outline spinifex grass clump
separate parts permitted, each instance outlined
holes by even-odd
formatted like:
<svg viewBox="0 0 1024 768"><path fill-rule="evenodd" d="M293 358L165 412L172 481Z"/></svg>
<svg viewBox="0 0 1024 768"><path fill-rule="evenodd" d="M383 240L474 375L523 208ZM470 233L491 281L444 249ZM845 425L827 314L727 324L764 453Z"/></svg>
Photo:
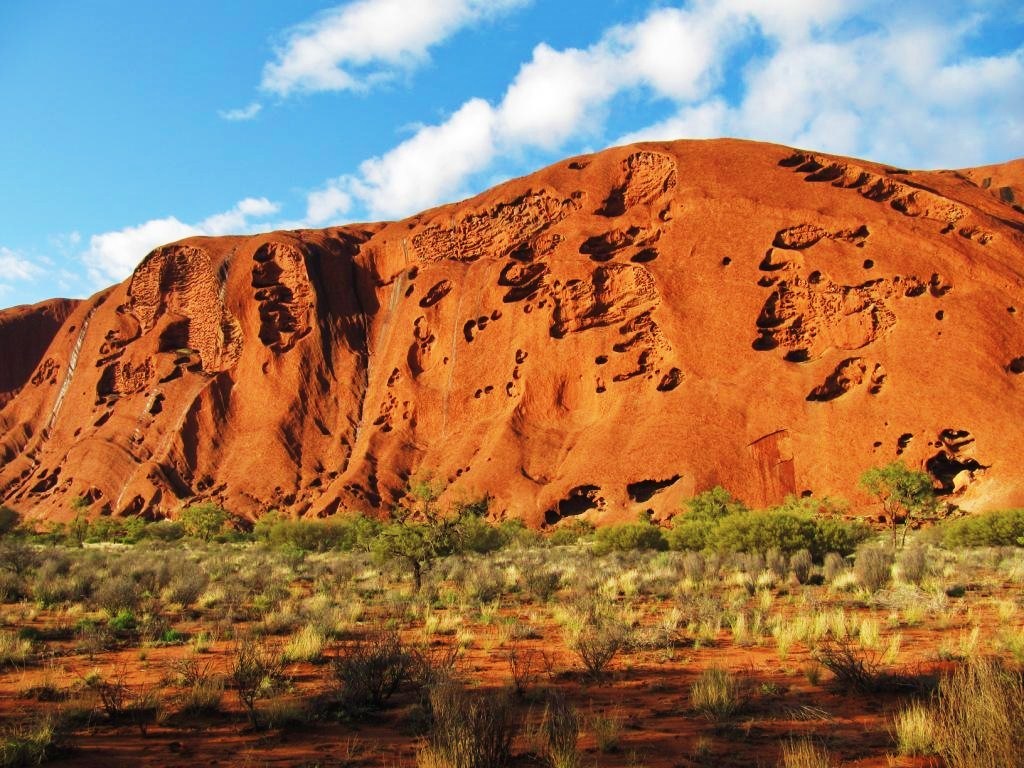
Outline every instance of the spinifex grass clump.
<svg viewBox="0 0 1024 768"><path fill-rule="evenodd" d="M941 681L935 700L935 714L938 726L937 750L948 768L1021 768L1024 764L1024 682L1019 671L1008 667L997 659L973 658Z"/></svg>
<svg viewBox="0 0 1024 768"><path fill-rule="evenodd" d="M426 744L417 754L417 765L421 768L503 768L511 763L513 741L518 731L519 723L510 699L505 693L483 692L470 693L454 680L444 680L430 690L429 701L433 719L433 725Z"/></svg>
<svg viewBox="0 0 1024 768"><path fill-rule="evenodd" d="M692 685L690 691L691 704L694 710L713 720L724 720L735 714L743 704L743 687L741 681L724 669L718 668L711 668L704 670Z"/></svg>
<svg viewBox="0 0 1024 768"><path fill-rule="evenodd" d="M547 761L550 768L579 768L582 764L582 756L578 748L578 741L580 730L580 717L575 707L560 694L552 694L546 706L542 726L542 731Z"/></svg>

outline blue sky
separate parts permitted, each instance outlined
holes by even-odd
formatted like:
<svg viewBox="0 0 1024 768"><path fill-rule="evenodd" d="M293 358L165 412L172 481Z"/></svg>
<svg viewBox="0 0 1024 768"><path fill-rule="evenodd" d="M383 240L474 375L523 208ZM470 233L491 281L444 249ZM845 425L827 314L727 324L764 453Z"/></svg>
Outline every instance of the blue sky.
<svg viewBox="0 0 1024 768"><path fill-rule="evenodd" d="M438 203L460 198L568 155L644 138L699 138L725 135L773 141L915 167L960 167L997 162L1024 155L1024 6L1013 0L946 2L859 0L697 0L676 3L615 0L359 0L340 4L313 0L149 3L107 0L5 0L0 12L0 307L56 296L84 296L127 276L153 246L192 234L221 234L401 217Z"/></svg>

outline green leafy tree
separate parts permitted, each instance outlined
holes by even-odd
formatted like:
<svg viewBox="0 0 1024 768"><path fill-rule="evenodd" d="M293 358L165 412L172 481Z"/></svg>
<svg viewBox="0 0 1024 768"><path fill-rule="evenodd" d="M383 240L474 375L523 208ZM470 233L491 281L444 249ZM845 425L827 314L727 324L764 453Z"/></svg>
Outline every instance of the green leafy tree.
<svg viewBox="0 0 1024 768"><path fill-rule="evenodd" d="M412 574L414 591L420 592L423 574L437 558L453 554L471 547L484 551L501 546L500 537L491 538L483 528L490 500L487 496L475 501L458 503L450 510L443 510L438 503L444 487L427 476L411 481L406 496L413 503L396 507L392 513L392 522L381 528L370 547L381 559L396 559L406 562Z"/></svg>
<svg viewBox="0 0 1024 768"><path fill-rule="evenodd" d="M902 461L896 461L882 467L874 467L864 472L860 479L860 486L880 500L892 533L893 546L897 548L897 520L902 517L904 521L903 535L898 546L905 544L908 529L912 518L934 510L936 503L932 480L926 473L908 468Z"/></svg>
<svg viewBox="0 0 1024 768"><path fill-rule="evenodd" d="M218 534L222 532L229 518L228 512L211 501L198 504L192 505L181 510L179 520L186 534L204 541L210 541Z"/></svg>

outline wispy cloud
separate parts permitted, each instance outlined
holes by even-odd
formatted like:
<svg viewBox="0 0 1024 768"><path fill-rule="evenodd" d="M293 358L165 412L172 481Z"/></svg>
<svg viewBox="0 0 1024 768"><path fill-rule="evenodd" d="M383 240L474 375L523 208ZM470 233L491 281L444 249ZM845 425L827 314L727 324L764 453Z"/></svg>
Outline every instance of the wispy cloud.
<svg viewBox="0 0 1024 768"><path fill-rule="evenodd" d="M245 198L227 211L212 215L195 224L186 224L173 216L150 220L138 225L91 236L88 249L81 256L92 282L98 285L121 281L130 275L139 262L155 247L184 238L199 235L240 234L274 227L264 219L279 212L281 206L265 198Z"/></svg>
<svg viewBox="0 0 1024 768"><path fill-rule="evenodd" d="M35 282L42 278L46 273L44 266L21 252L4 246L0 246L0 300L3 300L14 291L16 285Z"/></svg>
<svg viewBox="0 0 1024 768"><path fill-rule="evenodd" d="M259 114L262 109L261 103L257 102L253 102L244 107L218 111L218 115L223 119L229 121L248 121L253 119Z"/></svg>
<svg viewBox="0 0 1024 768"><path fill-rule="evenodd" d="M276 50L276 60L265 65L261 85L262 90L283 96L298 92L365 90L394 77L397 73L410 70L427 60L429 49L467 26L527 4L529 0L358 0L326 11L286 32L284 44Z"/></svg>

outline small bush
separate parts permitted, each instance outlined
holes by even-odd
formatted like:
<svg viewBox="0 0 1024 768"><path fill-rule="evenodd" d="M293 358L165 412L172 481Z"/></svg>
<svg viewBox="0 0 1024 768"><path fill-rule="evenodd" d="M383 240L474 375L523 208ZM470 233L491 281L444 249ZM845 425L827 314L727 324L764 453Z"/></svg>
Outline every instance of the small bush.
<svg viewBox="0 0 1024 768"><path fill-rule="evenodd" d="M93 596L94 604L105 611L112 617L123 611L133 612L137 610L141 602L141 596L139 588L133 579L128 576L117 576L106 579L96 590Z"/></svg>
<svg viewBox="0 0 1024 768"><path fill-rule="evenodd" d="M825 556L823 563L823 574L826 581L830 583L836 579L839 575L846 571L847 566L844 558L836 552L828 552Z"/></svg>
<svg viewBox="0 0 1024 768"><path fill-rule="evenodd" d="M14 632L6 630L0 630L0 669L10 665L25 663L32 651L32 644L30 640L21 638Z"/></svg>
<svg viewBox="0 0 1024 768"><path fill-rule="evenodd" d="M333 663L333 674L340 686L341 697L345 706L357 712L383 708L403 684L411 680L414 672L414 657L405 649L397 632L391 631L380 631L363 638L345 649Z"/></svg>
<svg viewBox="0 0 1024 768"><path fill-rule="evenodd" d="M622 716L616 711L610 712L592 712L589 718L589 725L594 735L597 748L601 753L608 754L618 750L622 729Z"/></svg>
<svg viewBox="0 0 1024 768"><path fill-rule="evenodd" d="M577 626L567 632L567 646L577 655L589 676L597 678L602 676L613 659L628 643L629 632L624 623L614 617L591 613Z"/></svg>
<svg viewBox="0 0 1024 768"><path fill-rule="evenodd" d="M881 676L881 665L883 654L877 650L864 648L850 635L837 638L833 638L819 646L814 659L833 673L835 687L846 692L870 693L878 689Z"/></svg>
<svg viewBox="0 0 1024 768"><path fill-rule="evenodd" d="M859 584L871 592L875 592L885 585L889 580L894 559L891 552L878 546L868 546L860 549L857 553L854 564L854 573Z"/></svg>
<svg viewBox="0 0 1024 768"><path fill-rule="evenodd" d="M796 552L790 557L789 568L799 583L805 584L809 581L813 567L813 560L810 551L806 549L801 549Z"/></svg>
<svg viewBox="0 0 1024 768"><path fill-rule="evenodd" d="M280 685L283 679L283 669L280 654L260 640L250 637L246 637L239 640L232 649L229 672L229 678L242 704L253 727L260 727L260 721L256 706L257 700L271 695Z"/></svg>
<svg viewBox="0 0 1024 768"><path fill-rule="evenodd" d="M696 681L691 685L690 694L692 708L711 720L723 720L730 717L738 711L742 704L742 689L740 681L724 669L710 668L703 671Z"/></svg>
<svg viewBox="0 0 1024 768"><path fill-rule="evenodd" d="M318 662L322 660L324 650L327 640L322 630L314 624L310 623L305 625L289 639L284 648L283 653L284 660L290 662Z"/></svg>
<svg viewBox="0 0 1024 768"><path fill-rule="evenodd" d="M541 602L547 602L560 586L561 578L558 572L541 567L532 567L525 570L522 576L524 585L529 593Z"/></svg>
<svg viewBox="0 0 1024 768"><path fill-rule="evenodd" d="M201 661L197 656L193 655L172 663L172 670L176 677L176 681L183 689L179 697L179 706L182 713L189 715L206 715L220 712L224 689L224 678L211 672L211 663Z"/></svg>
<svg viewBox="0 0 1024 768"><path fill-rule="evenodd" d="M16 768L43 764L56 743L56 730L51 719L45 717L26 724L7 726L0 730L0 765L4 768Z"/></svg>
<svg viewBox="0 0 1024 768"><path fill-rule="evenodd" d="M902 579L907 582L918 586L928 573L929 568L928 557L928 551L925 546L915 545L903 551L898 558L898 562Z"/></svg>
<svg viewBox="0 0 1024 768"><path fill-rule="evenodd" d="M5 505L0 505L0 537L7 535L16 529L20 523L20 515L13 509Z"/></svg>

